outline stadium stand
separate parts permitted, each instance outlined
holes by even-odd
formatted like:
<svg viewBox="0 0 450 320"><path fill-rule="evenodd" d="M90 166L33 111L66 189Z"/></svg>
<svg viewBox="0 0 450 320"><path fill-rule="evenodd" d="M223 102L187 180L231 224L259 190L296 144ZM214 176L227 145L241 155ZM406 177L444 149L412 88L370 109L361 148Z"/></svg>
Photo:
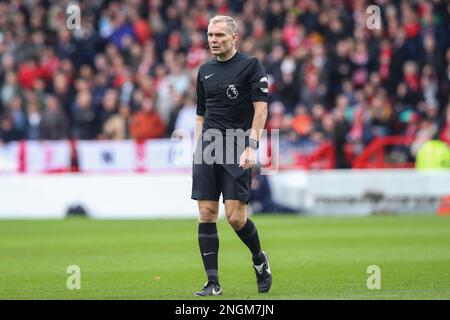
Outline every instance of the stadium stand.
<svg viewBox="0 0 450 320"><path fill-rule="evenodd" d="M260 57L269 75L270 95L268 129L279 129L282 141L280 146L285 166L304 166L319 154L324 166L309 165L305 167L330 167L339 168L362 167L407 167L414 163L417 152L423 143L435 137L450 144L450 5L446 0L372 1L381 8L381 28L372 30L366 27L368 1L309 0L255 1L224 0L176 1L146 0L118 1L84 0L78 2L81 14L81 29L69 30L66 25L66 7L73 2L44 0L29 1L11 0L0 4L0 145L23 140L120 140L170 137L175 128L191 129L195 115L195 84L198 67L210 57L206 44L206 30L209 19L217 13L235 16L242 30L239 50ZM378 160L367 164L371 149Z"/></svg>

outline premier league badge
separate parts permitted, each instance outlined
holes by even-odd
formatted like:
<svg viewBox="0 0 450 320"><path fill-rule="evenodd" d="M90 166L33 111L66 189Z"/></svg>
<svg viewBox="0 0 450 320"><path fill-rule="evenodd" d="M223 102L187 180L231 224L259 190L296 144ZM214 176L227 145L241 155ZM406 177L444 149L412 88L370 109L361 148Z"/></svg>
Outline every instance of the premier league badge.
<svg viewBox="0 0 450 320"><path fill-rule="evenodd" d="M227 96L231 99L235 99L238 95L238 91L234 84L230 84L232 85L229 85L226 92Z"/></svg>

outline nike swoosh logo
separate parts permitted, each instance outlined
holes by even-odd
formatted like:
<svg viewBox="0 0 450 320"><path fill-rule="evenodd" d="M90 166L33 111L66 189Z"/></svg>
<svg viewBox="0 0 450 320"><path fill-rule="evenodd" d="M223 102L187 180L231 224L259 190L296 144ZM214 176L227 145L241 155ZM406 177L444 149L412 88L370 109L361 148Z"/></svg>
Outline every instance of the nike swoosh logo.
<svg viewBox="0 0 450 320"><path fill-rule="evenodd" d="M207 253L203 253L203 256L206 256L214 253L216 252L211 252Z"/></svg>
<svg viewBox="0 0 450 320"><path fill-rule="evenodd" d="M261 273L262 275L264 264L262 264L258 266L254 266L260 275Z"/></svg>
<svg viewBox="0 0 450 320"><path fill-rule="evenodd" d="M207 75L205 75L205 79L207 79L215 74L214 72L213 74Z"/></svg>
<svg viewBox="0 0 450 320"><path fill-rule="evenodd" d="M259 274L262 274L263 272L264 267L264 263L258 266L254 266L256 270L257 270ZM271 275L271 271L269 263L267 261L267 267L266 272Z"/></svg>

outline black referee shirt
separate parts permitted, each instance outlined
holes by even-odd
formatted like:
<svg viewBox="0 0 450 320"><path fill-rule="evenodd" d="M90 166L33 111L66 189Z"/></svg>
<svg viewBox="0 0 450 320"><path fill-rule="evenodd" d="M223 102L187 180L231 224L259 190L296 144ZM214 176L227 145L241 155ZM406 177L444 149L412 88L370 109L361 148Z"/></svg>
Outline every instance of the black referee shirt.
<svg viewBox="0 0 450 320"><path fill-rule="evenodd" d="M201 66L198 73L197 84L197 115L204 116L203 131L210 129L218 129L224 132L227 129L242 129L246 131L251 128L254 114L254 108L252 102L259 101L263 101L267 102L268 96L268 79L263 66L256 58L240 52L236 52L234 56L226 61L219 61L215 58L210 60Z"/></svg>

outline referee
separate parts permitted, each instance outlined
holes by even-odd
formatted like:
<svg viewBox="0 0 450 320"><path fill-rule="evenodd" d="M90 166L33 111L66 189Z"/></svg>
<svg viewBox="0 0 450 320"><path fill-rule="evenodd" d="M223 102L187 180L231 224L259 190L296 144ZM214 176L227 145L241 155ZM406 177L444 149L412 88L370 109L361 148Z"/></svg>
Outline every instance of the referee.
<svg viewBox="0 0 450 320"><path fill-rule="evenodd" d="M249 199L251 184L251 172L256 163L256 152L267 115L268 82L263 66L256 58L236 51L236 43L239 37L236 21L229 16L216 16L210 20L208 27L208 45L215 58L208 61L200 67L197 79L197 109L195 138L197 143L194 155L192 194L191 198L198 201L199 215L198 238L201 255L208 280L201 291L195 292L196 296L222 295L222 289L219 283L218 270L218 257L219 241L216 224L218 216L219 198L222 193L227 220L240 238L251 252L257 282L258 292L268 292L273 281L267 255L261 248L257 230L254 224L247 216L247 206Z"/></svg>

